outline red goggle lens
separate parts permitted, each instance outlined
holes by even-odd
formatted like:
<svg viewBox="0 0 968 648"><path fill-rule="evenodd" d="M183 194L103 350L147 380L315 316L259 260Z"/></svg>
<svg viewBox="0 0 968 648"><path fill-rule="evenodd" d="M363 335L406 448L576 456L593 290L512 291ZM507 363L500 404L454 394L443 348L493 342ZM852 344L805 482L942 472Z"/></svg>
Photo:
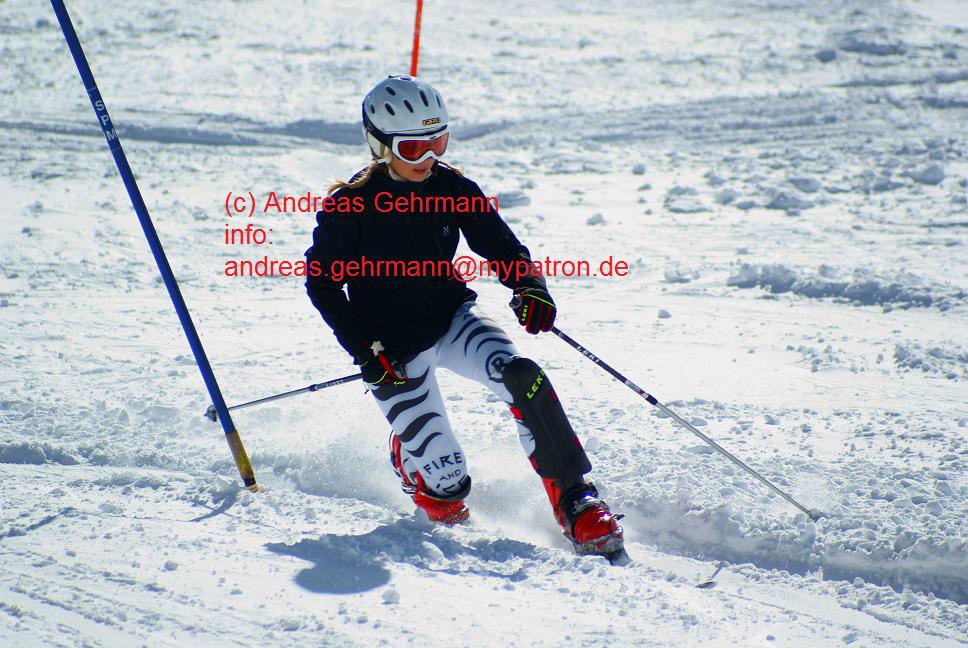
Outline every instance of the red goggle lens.
<svg viewBox="0 0 968 648"><path fill-rule="evenodd" d="M437 155L442 155L446 150L449 138L449 133L445 133L444 135L432 140L399 140L397 146L401 157L406 160L417 160L428 151L432 151Z"/></svg>

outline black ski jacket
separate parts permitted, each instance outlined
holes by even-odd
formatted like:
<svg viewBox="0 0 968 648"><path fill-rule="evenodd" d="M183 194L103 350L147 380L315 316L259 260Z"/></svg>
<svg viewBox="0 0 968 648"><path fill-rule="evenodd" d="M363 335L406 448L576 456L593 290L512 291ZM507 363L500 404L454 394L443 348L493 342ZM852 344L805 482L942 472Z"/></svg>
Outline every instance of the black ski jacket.
<svg viewBox="0 0 968 648"><path fill-rule="evenodd" d="M396 273L384 266L381 273L374 273L375 266L360 265L357 273L380 276L351 276L348 261L442 261L433 266L451 268L461 232L472 251L490 261L504 262L509 269L515 261L530 261L530 253L493 209L471 212L441 211L439 201L434 211L384 211L391 198L425 198L431 196L465 197L486 200L478 185L443 164L435 164L429 177L423 182L394 181L382 168L375 171L362 187L336 190L329 208L317 213L312 247L305 252L310 269L305 286L312 302L332 329L340 345L355 358L364 355L371 342L379 339L390 359L404 359L430 347L446 332L459 305L477 296L466 283L445 272ZM534 273L518 278L513 270L498 277L502 284L513 289L521 287L546 287L543 277ZM322 274L313 277L313 261ZM336 211L341 203L350 210Z"/></svg>

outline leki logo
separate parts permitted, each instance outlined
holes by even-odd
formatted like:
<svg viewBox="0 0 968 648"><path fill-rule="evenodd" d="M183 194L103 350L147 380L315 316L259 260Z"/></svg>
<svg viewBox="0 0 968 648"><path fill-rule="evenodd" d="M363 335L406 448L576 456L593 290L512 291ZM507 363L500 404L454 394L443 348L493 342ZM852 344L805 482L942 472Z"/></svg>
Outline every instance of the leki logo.
<svg viewBox="0 0 968 648"><path fill-rule="evenodd" d="M529 400L532 399L537 392L544 379L544 375L543 370L539 370L539 372L534 382L531 387L527 392L526 396Z"/></svg>
<svg viewBox="0 0 968 648"><path fill-rule="evenodd" d="M426 119L422 121L423 126L427 126L440 123L440 121L441 121L439 117L433 117L435 118Z"/></svg>

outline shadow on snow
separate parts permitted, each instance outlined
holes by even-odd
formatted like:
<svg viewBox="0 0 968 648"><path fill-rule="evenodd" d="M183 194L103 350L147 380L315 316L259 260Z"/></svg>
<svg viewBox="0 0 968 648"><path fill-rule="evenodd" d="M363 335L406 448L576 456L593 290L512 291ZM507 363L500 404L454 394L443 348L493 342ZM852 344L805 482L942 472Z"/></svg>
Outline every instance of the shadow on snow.
<svg viewBox="0 0 968 648"><path fill-rule="evenodd" d="M508 539L476 539L464 543L452 538L452 530L433 527L426 523L410 519L401 519L394 523L378 527L363 535L326 534L318 539L304 539L294 544L272 543L265 545L272 552L296 557L314 564L296 574L295 581L302 587L315 593L344 594L364 592L387 584L392 576L387 563L399 563L439 573L503 578L515 582L526 579L523 562L537 558L543 551L531 544Z"/></svg>

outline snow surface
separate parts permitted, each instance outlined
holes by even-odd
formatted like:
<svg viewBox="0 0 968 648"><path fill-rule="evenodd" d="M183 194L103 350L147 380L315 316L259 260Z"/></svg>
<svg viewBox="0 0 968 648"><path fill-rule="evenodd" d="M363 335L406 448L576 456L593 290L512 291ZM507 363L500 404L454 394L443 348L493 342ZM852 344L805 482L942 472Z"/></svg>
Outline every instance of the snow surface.
<svg viewBox="0 0 968 648"><path fill-rule="evenodd" d="M358 384L239 411L235 417L264 492L242 491L219 427L201 416L210 402L50 8L43 3L0 3L0 128L5 138L0 165L0 645L663 645L955 646L968 642L968 15L956 0L524 3L428 3L423 18L421 72L445 94L453 115L452 161L508 204L504 216L537 257L628 260L629 278L552 277L561 328L809 506L828 514L814 524L552 336L526 337L512 321L502 286L478 280L481 302L547 370L596 466L592 476L623 521L633 563L622 570L573 554L559 535L504 409L477 386L442 372L441 383L475 480L472 525L437 529L415 517L386 463L386 424ZM166 1L121 6L82 0L68 6L228 402L237 403L353 371L295 279L227 279L222 264L232 257L298 259L310 242L312 215L258 216L252 221L273 229L271 249L222 245L226 192L322 194L329 177L348 177L364 159L356 122L360 97L381 76L407 70L413 15L410 3ZM719 568L713 589L695 589Z"/></svg>

